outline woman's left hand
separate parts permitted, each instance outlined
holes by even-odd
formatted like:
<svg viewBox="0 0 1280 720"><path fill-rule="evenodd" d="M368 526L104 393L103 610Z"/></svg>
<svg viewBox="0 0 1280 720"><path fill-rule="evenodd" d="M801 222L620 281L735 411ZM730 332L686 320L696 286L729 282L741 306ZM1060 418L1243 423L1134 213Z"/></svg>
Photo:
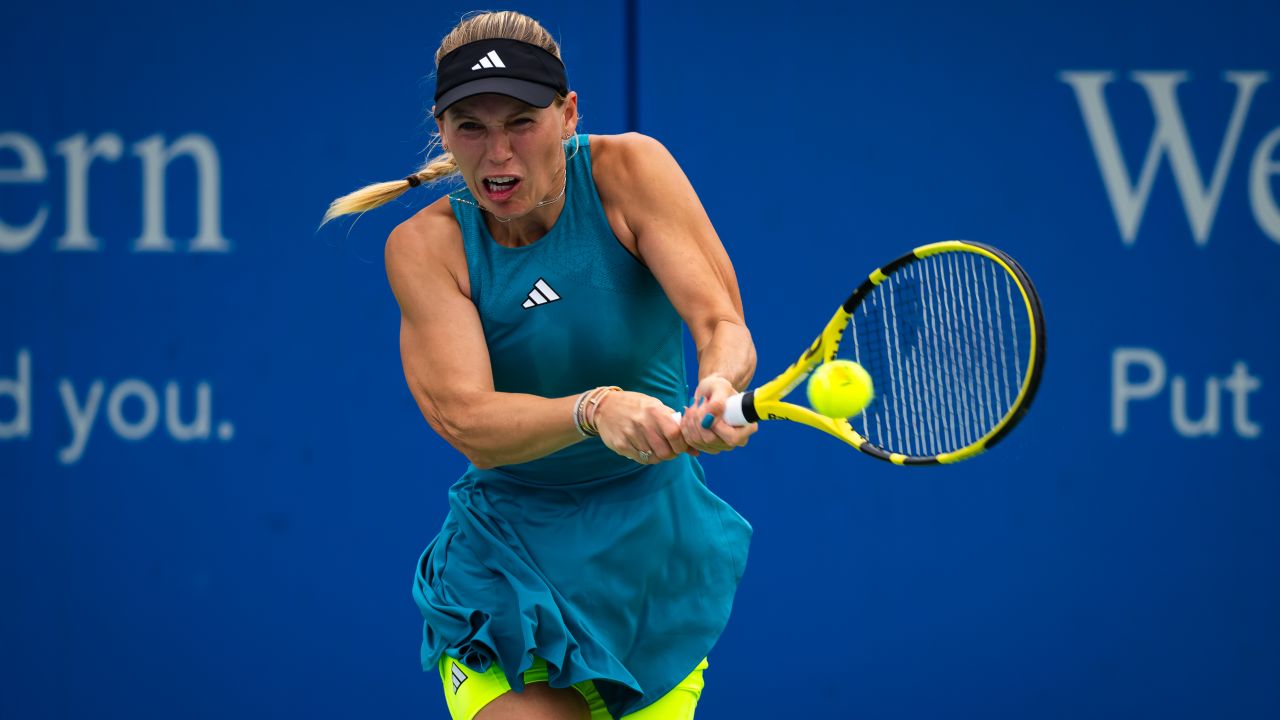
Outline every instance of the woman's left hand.
<svg viewBox="0 0 1280 720"><path fill-rule="evenodd" d="M673 410L654 397L639 392L617 391L604 393L591 417L605 446L622 456L642 464L656 463L672 459L678 455L690 451L684 441L681 428L672 421Z"/></svg>
<svg viewBox="0 0 1280 720"><path fill-rule="evenodd" d="M723 419L725 401L739 391L726 379L713 373L700 381L695 392L692 405L684 410L681 422L681 429L685 440L690 447L702 452L714 454L746 445L750 436L758 430L758 424L752 423L743 427L730 426ZM715 418L708 428L702 427L706 416Z"/></svg>

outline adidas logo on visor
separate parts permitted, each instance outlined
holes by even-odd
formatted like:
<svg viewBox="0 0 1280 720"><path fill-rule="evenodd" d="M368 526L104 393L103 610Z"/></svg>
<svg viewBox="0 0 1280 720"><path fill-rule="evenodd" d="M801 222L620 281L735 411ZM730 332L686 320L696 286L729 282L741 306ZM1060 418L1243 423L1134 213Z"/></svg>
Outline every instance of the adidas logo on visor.
<svg viewBox="0 0 1280 720"><path fill-rule="evenodd" d="M495 51L491 51L481 58L478 63L472 66L471 70L475 71L484 68L505 68L506 66Z"/></svg>

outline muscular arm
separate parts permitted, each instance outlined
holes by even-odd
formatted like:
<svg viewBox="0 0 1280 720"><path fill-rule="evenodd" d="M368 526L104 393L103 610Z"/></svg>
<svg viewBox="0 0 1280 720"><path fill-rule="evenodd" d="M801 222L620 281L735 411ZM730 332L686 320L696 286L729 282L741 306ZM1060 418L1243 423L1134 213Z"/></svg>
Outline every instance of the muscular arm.
<svg viewBox="0 0 1280 720"><path fill-rule="evenodd" d="M604 139L598 163L597 180L603 199L611 209L611 222L623 243L632 246L654 275L689 328L697 350L699 383L696 395L712 401L698 411L686 414L685 437L695 448L713 452L744 444L755 428L735 429L719 422L708 433L698 423L704 413L721 414L726 396L747 388L755 371L756 355L753 341L745 322L738 284L730 259L688 179L667 150L655 140L635 133Z"/></svg>
<svg viewBox="0 0 1280 720"><path fill-rule="evenodd" d="M410 391L431 427L479 468L531 461L581 440L571 418L576 396L549 399L527 394L495 392L490 362L478 313L459 282L460 233L447 208L430 207L392 232L385 247L386 268L390 285L402 311L400 342L403 367ZM461 274L465 278L465 262L461 264Z"/></svg>

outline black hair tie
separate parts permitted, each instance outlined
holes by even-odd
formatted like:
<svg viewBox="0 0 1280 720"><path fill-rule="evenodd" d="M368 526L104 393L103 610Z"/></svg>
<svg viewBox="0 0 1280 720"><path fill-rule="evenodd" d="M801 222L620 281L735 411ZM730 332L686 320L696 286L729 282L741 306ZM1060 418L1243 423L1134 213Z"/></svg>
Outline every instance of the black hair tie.
<svg viewBox="0 0 1280 720"><path fill-rule="evenodd" d="M416 188L422 183L417 174L412 174L404 178L411 188Z"/></svg>

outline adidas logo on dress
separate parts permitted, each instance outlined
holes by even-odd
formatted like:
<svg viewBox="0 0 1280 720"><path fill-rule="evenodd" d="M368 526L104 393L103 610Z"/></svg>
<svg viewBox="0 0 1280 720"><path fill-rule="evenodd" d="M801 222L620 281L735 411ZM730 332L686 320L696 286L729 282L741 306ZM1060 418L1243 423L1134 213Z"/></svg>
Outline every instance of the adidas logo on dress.
<svg viewBox="0 0 1280 720"><path fill-rule="evenodd" d="M529 293L527 298L522 305L523 308L527 309L559 300L560 296L548 285L544 279L540 278Z"/></svg>
<svg viewBox="0 0 1280 720"><path fill-rule="evenodd" d="M474 71L483 68L505 68L506 66L495 51L491 51L484 56L470 69Z"/></svg>

